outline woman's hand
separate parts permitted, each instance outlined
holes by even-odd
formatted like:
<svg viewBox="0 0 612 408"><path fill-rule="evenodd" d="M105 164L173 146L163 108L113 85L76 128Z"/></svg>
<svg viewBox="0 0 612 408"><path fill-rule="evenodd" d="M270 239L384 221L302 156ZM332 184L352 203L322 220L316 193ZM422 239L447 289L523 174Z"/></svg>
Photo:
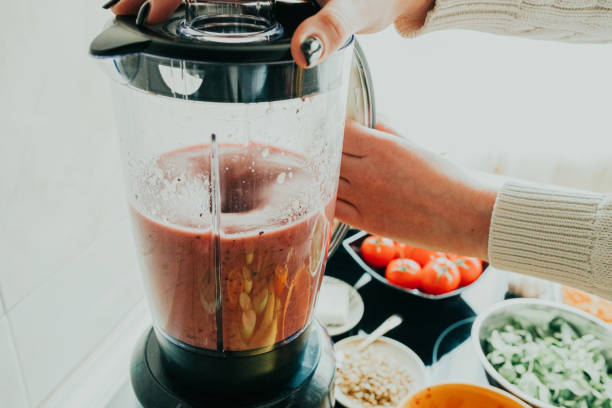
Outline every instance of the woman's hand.
<svg viewBox="0 0 612 408"><path fill-rule="evenodd" d="M372 130L350 121L346 127L336 213L337 218L346 223L369 232L429 249L455 253L487 259L487 251L490 220L498 189L477 175L450 162L440 156L424 150L405 139L391 134L385 126L379 126L379 130Z"/></svg>
<svg viewBox="0 0 612 408"><path fill-rule="evenodd" d="M110 0L102 7L109 8L117 15L137 15L137 22L140 24L145 23L153 25L161 23L169 18L180 5L181 0Z"/></svg>
<svg viewBox="0 0 612 408"><path fill-rule="evenodd" d="M316 0L323 5L322 10L315 15L305 20L296 30L293 36L291 46L292 54L297 64L303 67L310 67L316 65L334 52L344 44L350 35L358 33L364 34L382 31L401 17L403 27L411 27L415 30L419 29L424 23L427 12L433 4L433 0Z"/></svg>
<svg viewBox="0 0 612 408"><path fill-rule="evenodd" d="M297 64L303 67L310 67L315 66L341 47L352 34L361 33L371 33L380 31L392 24L401 17L403 27L411 27L415 30L423 25L427 12L433 4L433 0L316 0L323 6L322 10L315 15L305 20L296 30L292 39L291 52ZM180 4L181 0L111 0L105 4L103 8L111 8L116 15L138 15L137 23L158 24L170 17Z"/></svg>

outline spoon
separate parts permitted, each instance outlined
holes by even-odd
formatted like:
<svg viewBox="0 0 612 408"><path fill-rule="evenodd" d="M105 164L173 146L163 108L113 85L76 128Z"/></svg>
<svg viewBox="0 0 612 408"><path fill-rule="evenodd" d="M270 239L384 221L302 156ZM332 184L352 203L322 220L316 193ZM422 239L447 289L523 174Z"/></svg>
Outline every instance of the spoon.
<svg viewBox="0 0 612 408"><path fill-rule="evenodd" d="M358 280L353 286L354 290L358 290L360 289L369 283L372 279L371 275L367 273L363 273L361 277Z"/></svg>
<svg viewBox="0 0 612 408"><path fill-rule="evenodd" d="M399 314L394 314L388 318L362 341L358 348L360 352L364 350L371 344L388 332L398 326L403 322L403 318Z"/></svg>

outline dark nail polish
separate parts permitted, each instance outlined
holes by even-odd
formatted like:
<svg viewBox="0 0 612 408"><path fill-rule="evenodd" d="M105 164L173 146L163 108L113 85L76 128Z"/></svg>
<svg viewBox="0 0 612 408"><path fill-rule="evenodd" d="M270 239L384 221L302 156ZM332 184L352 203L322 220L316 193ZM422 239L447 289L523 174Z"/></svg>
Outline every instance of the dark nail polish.
<svg viewBox="0 0 612 408"><path fill-rule="evenodd" d="M144 24L149 14L151 5L149 0L147 0L140 8L136 18L136 25L140 26Z"/></svg>
<svg viewBox="0 0 612 408"><path fill-rule="evenodd" d="M303 41L301 45L301 49L306 61L307 66L309 67L315 64L320 58L322 54L323 50L323 44L318 38L314 36L310 36Z"/></svg>
<svg viewBox="0 0 612 408"><path fill-rule="evenodd" d="M121 1L119 0L110 0L102 6L104 10L105 9L109 9Z"/></svg>

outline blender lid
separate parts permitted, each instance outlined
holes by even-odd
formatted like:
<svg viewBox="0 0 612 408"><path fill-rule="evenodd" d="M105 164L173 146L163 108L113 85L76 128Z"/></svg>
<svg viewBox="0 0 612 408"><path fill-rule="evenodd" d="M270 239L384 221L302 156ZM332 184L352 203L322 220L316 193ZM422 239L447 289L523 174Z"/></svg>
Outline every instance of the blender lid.
<svg viewBox="0 0 612 408"><path fill-rule="evenodd" d="M319 6L312 0L186 0L166 22L155 26L137 25L134 16L119 16L91 43L90 54L104 61L110 75L123 84L148 93L182 100L227 103L254 103L293 99L331 91L339 87L345 67L343 58L330 58L313 68L305 69L298 67L292 59L290 47L291 37L299 24L319 10ZM349 48L354 40L352 36L338 53Z"/></svg>
<svg viewBox="0 0 612 408"><path fill-rule="evenodd" d="M320 8L314 0L186 0L165 23L153 26L136 24L134 16L118 16L111 25L92 42L89 52L95 57L116 57L124 55L142 53L153 56L193 61L229 63L271 63L291 60L290 47L291 36L300 23L317 12Z"/></svg>

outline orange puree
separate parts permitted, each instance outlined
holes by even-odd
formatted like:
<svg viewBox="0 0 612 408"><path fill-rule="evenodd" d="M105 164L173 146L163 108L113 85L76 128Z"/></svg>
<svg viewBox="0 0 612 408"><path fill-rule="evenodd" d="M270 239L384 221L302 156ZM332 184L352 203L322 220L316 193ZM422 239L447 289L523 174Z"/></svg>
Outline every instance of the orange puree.
<svg viewBox="0 0 612 408"><path fill-rule="evenodd" d="M443 384L426 388L413 395L409 400L405 402L402 408L525 408L529 407L523 403L492 388L489 388L466 384Z"/></svg>

